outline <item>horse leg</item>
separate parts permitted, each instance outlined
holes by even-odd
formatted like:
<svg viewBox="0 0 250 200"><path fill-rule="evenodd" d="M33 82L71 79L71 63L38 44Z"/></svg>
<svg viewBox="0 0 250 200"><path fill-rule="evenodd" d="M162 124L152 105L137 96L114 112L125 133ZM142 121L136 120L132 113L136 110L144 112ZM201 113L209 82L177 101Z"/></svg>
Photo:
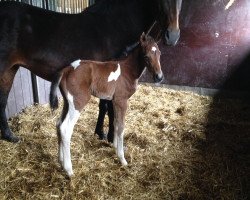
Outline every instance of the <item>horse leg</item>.
<svg viewBox="0 0 250 200"><path fill-rule="evenodd" d="M114 112L113 105L112 101L108 101L108 109L109 125L109 129L107 137L108 141L108 142L113 143L114 137Z"/></svg>
<svg viewBox="0 0 250 200"><path fill-rule="evenodd" d="M66 101L68 105L68 110L65 110L66 107L64 107L63 113L66 113L64 118L59 126L60 138L59 136L60 141L59 148L59 160L61 160L61 163L68 176L71 177L73 174L70 149L70 144L71 138L73 131L75 125L80 116L80 112L90 99L90 93L89 95L87 91L83 97L83 95L79 96L75 96L73 97L69 92L64 100L67 100L64 102L66 105ZM78 104L76 109L74 102L74 99L78 99L80 103Z"/></svg>
<svg viewBox="0 0 250 200"><path fill-rule="evenodd" d="M63 159L62 142L60 130L60 127L62 123L65 119L66 116L68 112L69 107L68 102L63 91L61 87L60 86L60 90L63 97L63 101L64 100L62 113L57 123L57 128L58 144L59 148L58 152L59 158L59 163L63 164Z"/></svg>
<svg viewBox="0 0 250 200"><path fill-rule="evenodd" d="M60 144L59 151L60 151L59 155L59 159L62 163L63 168L66 172L69 177L73 175L72 164L71 160L70 145L71 138L73 131L75 125L80 115L80 112L74 108L73 98L67 98L68 104L68 110L66 115L59 128L60 134Z"/></svg>
<svg viewBox="0 0 250 200"><path fill-rule="evenodd" d="M115 129L114 134L115 132L114 139L114 147L116 148L116 152L119 159L123 166L125 166L128 164L124 156L123 136L124 134L125 116L127 108L127 100L120 100L118 101L114 100L113 102L115 114L114 127Z"/></svg>
<svg viewBox="0 0 250 200"><path fill-rule="evenodd" d="M101 99L99 103L99 113L97 122L95 130L95 133L100 137L98 138L102 140L105 139L105 135L103 131L103 127L105 115L107 111L107 100L103 100Z"/></svg>
<svg viewBox="0 0 250 200"><path fill-rule="evenodd" d="M1 138L10 142L11 142L15 143L19 141L19 138L14 135L11 131L7 122L7 118L5 110L6 108L8 96L14 79L16 73L19 67L12 67L0 75L0 122Z"/></svg>

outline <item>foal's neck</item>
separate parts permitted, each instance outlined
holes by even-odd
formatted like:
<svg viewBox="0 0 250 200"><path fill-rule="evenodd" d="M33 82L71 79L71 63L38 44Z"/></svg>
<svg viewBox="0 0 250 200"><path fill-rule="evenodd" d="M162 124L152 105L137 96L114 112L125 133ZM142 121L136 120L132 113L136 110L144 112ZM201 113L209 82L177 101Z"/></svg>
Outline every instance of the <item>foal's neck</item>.
<svg viewBox="0 0 250 200"><path fill-rule="evenodd" d="M145 62L143 56L141 46L139 45L129 54L127 59L126 60L127 64L128 62L129 71L132 75L134 79L139 79L141 76L146 66L145 67Z"/></svg>

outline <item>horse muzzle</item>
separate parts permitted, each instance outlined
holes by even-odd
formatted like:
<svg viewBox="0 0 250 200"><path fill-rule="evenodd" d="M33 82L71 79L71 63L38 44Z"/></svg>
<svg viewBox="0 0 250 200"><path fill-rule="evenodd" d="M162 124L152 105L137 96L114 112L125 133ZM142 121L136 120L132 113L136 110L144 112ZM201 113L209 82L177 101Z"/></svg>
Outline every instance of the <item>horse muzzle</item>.
<svg viewBox="0 0 250 200"><path fill-rule="evenodd" d="M175 46L177 43L180 37L180 29L177 29L173 30L167 29L165 33L165 44L171 46Z"/></svg>
<svg viewBox="0 0 250 200"><path fill-rule="evenodd" d="M154 75L154 82L156 83L160 83L164 80L164 76L162 72L159 73Z"/></svg>

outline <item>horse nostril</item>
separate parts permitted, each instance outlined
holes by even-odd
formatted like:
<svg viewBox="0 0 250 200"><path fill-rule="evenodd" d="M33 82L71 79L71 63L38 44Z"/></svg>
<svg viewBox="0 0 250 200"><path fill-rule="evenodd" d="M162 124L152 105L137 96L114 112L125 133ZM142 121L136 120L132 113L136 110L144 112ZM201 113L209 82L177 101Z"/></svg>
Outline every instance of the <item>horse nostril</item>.
<svg viewBox="0 0 250 200"><path fill-rule="evenodd" d="M156 74L154 77L155 84L156 83L161 83L163 80L164 79L164 75L161 73L160 74Z"/></svg>
<svg viewBox="0 0 250 200"><path fill-rule="evenodd" d="M176 45L180 37L180 31L179 29L177 30L166 30L165 35L165 42L167 45L174 46Z"/></svg>
<svg viewBox="0 0 250 200"><path fill-rule="evenodd" d="M166 41L169 40L169 32L170 31L166 30L165 35L165 39Z"/></svg>

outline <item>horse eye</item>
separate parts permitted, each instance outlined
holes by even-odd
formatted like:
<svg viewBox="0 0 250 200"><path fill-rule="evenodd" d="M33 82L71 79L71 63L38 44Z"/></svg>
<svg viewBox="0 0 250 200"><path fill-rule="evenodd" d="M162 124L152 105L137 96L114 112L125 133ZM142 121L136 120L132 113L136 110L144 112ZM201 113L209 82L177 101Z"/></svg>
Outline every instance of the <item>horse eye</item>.
<svg viewBox="0 0 250 200"><path fill-rule="evenodd" d="M146 54L144 57L144 60L148 63L150 60L148 56Z"/></svg>
<svg viewBox="0 0 250 200"><path fill-rule="evenodd" d="M151 51L151 54L156 55L157 51Z"/></svg>

